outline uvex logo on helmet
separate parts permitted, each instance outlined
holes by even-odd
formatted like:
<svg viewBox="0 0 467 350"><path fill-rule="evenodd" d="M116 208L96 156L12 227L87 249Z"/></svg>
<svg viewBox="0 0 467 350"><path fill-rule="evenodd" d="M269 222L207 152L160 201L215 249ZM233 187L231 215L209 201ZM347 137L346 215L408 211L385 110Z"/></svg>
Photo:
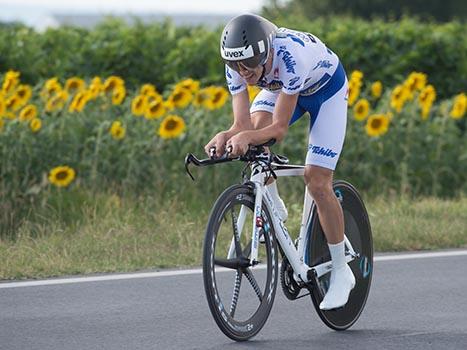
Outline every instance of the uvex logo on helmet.
<svg viewBox="0 0 467 350"><path fill-rule="evenodd" d="M228 52L230 51L225 51L224 54L227 58L235 58L244 57L243 51L236 51Z"/></svg>
<svg viewBox="0 0 467 350"><path fill-rule="evenodd" d="M253 49L251 45L247 47L235 47L233 48L221 47L221 54L223 58L223 59L233 61L242 60L253 57L254 55Z"/></svg>

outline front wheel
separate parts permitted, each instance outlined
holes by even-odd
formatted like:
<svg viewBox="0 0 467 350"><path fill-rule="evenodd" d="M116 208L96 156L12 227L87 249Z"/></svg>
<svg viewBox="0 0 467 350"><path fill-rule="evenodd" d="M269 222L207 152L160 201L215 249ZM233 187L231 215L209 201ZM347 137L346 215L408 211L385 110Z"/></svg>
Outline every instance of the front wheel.
<svg viewBox="0 0 467 350"><path fill-rule="evenodd" d="M224 191L217 200L211 212L206 232L203 255L203 274L205 291L210 309L215 321L224 334L237 341L244 341L256 335L264 325L272 307L276 291L278 271L278 253L271 216L263 202L261 215L263 226L261 235L265 237L258 245L258 256L259 264L254 266L249 265L254 213L254 198L253 188L247 185L235 185Z"/></svg>
<svg viewBox="0 0 467 350"><path fill-rule="evenodd" d="M360 256L349 263L356 280L355 288L351 291L348 302L344 307L333 310L324 311L319 308L323 296L327 291L329 285L330 273L325 274L318 279L316 284L311 288L311 297L316 310L320 318L326 325L335 330L345 330L356 322L364 308L370 289L373 268L373 248L371 228L367 212L363 202L357 191L351 184L344 181L336 181L333 185L334 191L342 207L344 216L344 231L354 250ZM308 233L308 240L306 256L306 262L311 267L327 262L331 260L326 238L319 222L317 208L314 206L311 223Z"/></svg>

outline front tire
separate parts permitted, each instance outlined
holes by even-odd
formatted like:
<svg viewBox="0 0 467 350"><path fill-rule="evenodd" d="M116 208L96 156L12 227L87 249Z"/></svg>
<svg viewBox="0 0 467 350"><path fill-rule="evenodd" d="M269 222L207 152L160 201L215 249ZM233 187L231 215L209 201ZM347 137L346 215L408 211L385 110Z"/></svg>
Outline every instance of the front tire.
<svg viewBox="0 0 467 350"><path fill-rule="evenodd" d="M271 216L263 202L262 213L264 243L258 244L258 258L263 265L251 266L244 266L250 255L251 247L251 238L254 210L254 195L253 188L248 185L235 185L225 190L217 200L211 212L206 232L203 254L203 276L206 295L212 316L222 332L230 338L237 341L244 341L256 335L264 325L272 308L276 291L278 271L278 253ZM234 256L229 259L228 254L232 239L235 235L234 224L238 225L242 215L246 217L244 221L243 229L237 231L239 246L235 245ZM233 266L234 261L243 261L243 266ZM243 259L237 259L239 251Z"/></svg>

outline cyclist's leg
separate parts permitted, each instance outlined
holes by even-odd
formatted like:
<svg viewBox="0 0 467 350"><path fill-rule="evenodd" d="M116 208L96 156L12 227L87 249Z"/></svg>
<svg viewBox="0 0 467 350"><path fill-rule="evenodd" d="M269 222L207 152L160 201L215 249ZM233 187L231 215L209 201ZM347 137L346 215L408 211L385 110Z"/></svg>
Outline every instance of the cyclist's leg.
<svg viewBox="0 0 467 350"><path fill-rule="evenodd" d="M272 117L276 101L279 95L279 91L274 93L263 89L256 97L251 105L250 112L253 124L255 129L260 129L266 127L272 123ZM288 218L288 212L283 201L279 196L276 182L272 177L267 183L269 191L275 203L277 210L283 222ZM298 119L304 112L304 111L301 107L297 105L292 120Z"/></svg>
<svg viewBox="0 0 467 350"><path fill-rule="evenodd" d="M333 267L329 289L320 307L326 310L340 307L346 304L350 293L355 284L355 278L345 259L344 228L344 221L342 209L334 193L332 185L333 174L342 149L345 136L347 113L347 83L346 79L337 92L332 94L325 90L314 98L319 100L313 105L314 109L310 111L312 118L312 126L310 133L305 173L305 180L307 187L314 199L318 210L318 215L327 240L333 263Z"/></svg>

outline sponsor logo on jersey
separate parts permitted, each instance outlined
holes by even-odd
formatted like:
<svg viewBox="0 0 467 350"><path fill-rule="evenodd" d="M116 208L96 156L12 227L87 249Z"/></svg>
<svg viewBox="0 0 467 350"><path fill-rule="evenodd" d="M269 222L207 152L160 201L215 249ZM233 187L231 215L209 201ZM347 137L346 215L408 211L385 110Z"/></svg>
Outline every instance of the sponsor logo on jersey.
<svg viewBox="0 0 467 350"><path fill-rule="evenodd" d="M257 85L262 88L266 89L270 91L274 91L279 90L282 88L283 84L280 80L274 80L270 82L268 82L264 80L261 81L257 83Z"/></svg>
<svg viewBox="0 0 467 350"><path fill-rule="evenodd" d="M243 87L241 86L243 85L238 85L236 86L229 84L228 87L231 92L238 90Z"/></svg>
<svg viewBox="0 0 467 350"><path fill-rule="evenodd" d="M264 105L272 107L276 106L275 105L275 103L271 101L263 100L257 100L259 101L255 101L254 106Z"/></svg>
<svg viewBox="0 0 467 350"><path fill-rule="evenodd" d="M296 82L300 80L300 77L296 76L298 77L295 77L289 80L289 87L293 86Z"/></svg>
<svg viewBox="0 0 467 350"><path fill-rule="evenodd" d="M309 145L308 149L312 151L313 154L324 155L322 156L333 158L337 155L337 152L333 152L333 150L328 148L326 148L319 146Z"/></svg>
<svg viewBox="0 0 467 350"><path fill-rule="evenodd" d="M303 41L304 40L302 40L296 36L292 34L287 34L287 37L291 38L294 41L298 43L302 46L305 47L305 45Z"/></svg>
<svg viewBox="0 0 467 350"><path fill-rule="evenodd" d="M230 79L232 79L232 74L231 76L230 72L228 68L226 68L226 76Z"/></svg>
<svg viewBox="0 0 467 350"><path fill-rule="evenodd" d="M283 55L282 56L282 60L284 61L286 68L286 72L296 74L294 67L296 66L296 62L291 54L286 48L285 46L280 46L279 51L278 49L277 56Z"/></svg>
<svg viewBox="0 0 467 350"><path fill-rule="evenodd" d="M333 66L333 64L331 64L329 60L322 60L317 63L317 65L312 69L315 70L321 68L329 68Z"/></svg>
<svg viewBox="0 0 467 350"><path fill-rule="evenodd" d="M287 90L292 91L299 89L301 86L302 85L296 85L298 86L290 87L291 86L287 87Z"/></svg>

